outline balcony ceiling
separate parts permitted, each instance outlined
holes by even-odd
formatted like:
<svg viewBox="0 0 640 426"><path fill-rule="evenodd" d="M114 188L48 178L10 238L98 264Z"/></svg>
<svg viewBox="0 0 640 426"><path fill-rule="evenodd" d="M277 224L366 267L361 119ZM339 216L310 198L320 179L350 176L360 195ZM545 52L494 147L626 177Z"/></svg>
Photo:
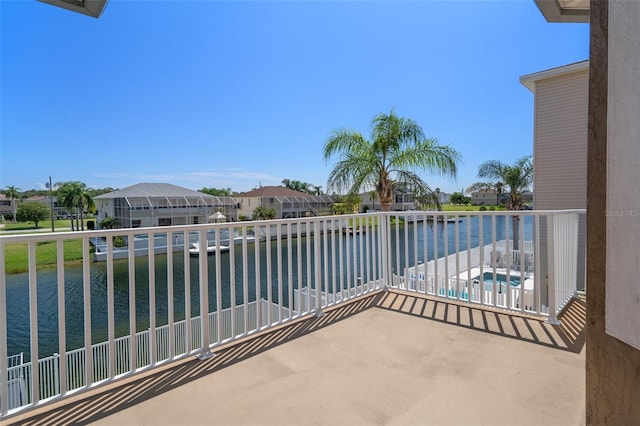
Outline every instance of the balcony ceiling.
<svg viewBox="0 0 640 426"><path fill-rule="evenodd" d="M90 16L97 18L100 16L105 7L108 0L39 0L39 1L69 10Z"/></svg>
<svg viewBox="0 0 640 426"><path fill-rule="evenodd" d="M538 7L545 18L549 22L564 22L587 23L589 22L589 0L535 0Z"/></svg>

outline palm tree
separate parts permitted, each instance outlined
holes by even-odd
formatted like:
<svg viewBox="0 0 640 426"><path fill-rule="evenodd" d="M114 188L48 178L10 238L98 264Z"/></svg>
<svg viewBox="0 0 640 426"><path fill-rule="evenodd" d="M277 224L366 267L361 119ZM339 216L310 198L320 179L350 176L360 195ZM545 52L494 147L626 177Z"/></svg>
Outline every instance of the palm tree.
<svg viewBox="0 0 640 426"><path fill-rule="evenodd" d="M91 212L95 209L95 204L92 196L90 192L86 187L85 183L82 183L83 190L81 194L80 201L80 214L81 228L83 231L85 230L84 225L84 211Z"/></svg>
<svg viewBox="0 0 640 426"><path fill-rule="evenodd" d="M533 171L532 156L529 155L519 159L512 165L508 165L496 160L493 160L482 163L479 168L478 177L487 180L475 183L468 188L467 192L475 191L481 189L495 189L499 198L502 193L506 189L509 194L507 205L507 210L522 210L524 206L522 198L522 194L530 189L533 177Z"/></svg>
<svg viewBox="0 0 640 426"><path fill-rule="evenodd" d="M372 210L375 210L375 204L377 196L378 195L376 190L371 190L370 192L369 190L369 195L372 202Z"/></svg>
<svg viewBox="0 0 640 426"><path fill-rule="evenodd" d="M76 220L76 224L74 229L73 214L71 216L71 230L84 230L84 209L90 210L95 207L92 197L86 186L83 182L75 181L71 182L65 182L60 185L57 192L58 194L58 203L66 208L69 212L75 212Z"/></svg>
<svg viewBox="0 0 640 426"><path fill-rule="evenodd" d="M416 203L421 207L418 207L427 210L435 210L440 211L442 208L439 197L439 191L438 187L435 191L425 194L415 195L415 199Z"/></svg>
<svg viewBox="0 0 640 426"><path fill-rule="evenodd" d="M497 181L499 182L496 182L495 187L497 196L496 201L496 205L497 207L500 203L502 198L502 196L504 189L504 185L501 181Z"/></svg>
<svg viewBox="0 0 640 426"><path fill-rule="evenodd" d="M418 195L428 194L432 191L416 172L422 170L455 178L461 154L448 145L439 145L437 140L425 138L421 127L414 120L398 117L392 110L389 114L380 114L372 120L371 141L367 140L358 132L342 129L334 131L325 143L323 152L326 162L336 154L340 157L329 176L328 187L340 191L345 189L351 194L357 194L363 189L375 187L383 211L389 211L393 200L393 187L398 186L410 188Z"/></svg>
<svg viewBox="0 0 640 426"><path fill-rule="evenodd" d="M10 199L12 207L13 215L12 221L16 224L16 205L15 201L20 195L20 193L21 189L14 186L7 186L5 190L5 195Z"/></svg>
<svg viewBox="0 0 640 426"><path fill-rule="evenodd" d="M276 210L275 209L262 206L258 206L253 210L252 215L253 220L262 220L275 219L277 214Z"/></svg>
<svg viewBox="0 0 640 426"><path fill-rule="evenodd" d="M512 165L508 165L496 160L487 161L480 165L478 173L479 178L488 179L483 182L478 182L470 186L466 191L475 190L482 188L495 188L499 197L506 187L509 197L507 204L507 210L523 210L524 204L522 197L523 193L530 189L533 178L533 167L532 156L531 155L520 158ZM518 236L519 232L518 227L519 216L513 216L513 240L514 249L518 249Z"/></svg>
<svg viewBox="0 0 640 426"><path fill-rule="evenodd" d="M57 191L58 205L64 206L68 214L70 214L70 219L71 231L75 231L74 221L73 216L79 203L81 191L76 182L59 182Z"/></svg>

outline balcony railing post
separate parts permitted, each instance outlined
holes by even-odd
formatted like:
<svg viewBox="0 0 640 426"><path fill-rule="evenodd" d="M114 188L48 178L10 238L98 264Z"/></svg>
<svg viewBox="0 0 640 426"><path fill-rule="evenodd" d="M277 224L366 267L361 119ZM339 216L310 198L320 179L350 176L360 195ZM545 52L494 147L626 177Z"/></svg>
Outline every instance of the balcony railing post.
<svg viewBox="0 0 640 426"><path fill-rule="evenodd" d="M548 278L547 280L548 314L547 322L551 324L559 324L557 317L556 284L555 261L555 218L553 214L548 214L547 217L547 274Z"/></svg>
<svg viewBox="0 0 640 426"><path fill-rule="evenodd" d="M7 413L9 404L8 391L8 371L9 365L8 361L7 340L6 293L5 260L5 254L4 243L0 241L0 373L0 417L4 417Z"/></svg>
<svg viewBox="0 0 640 426"><path fill-rule="evenodd" d="M31 403L35 405L39 404L40 400L40 381L39 366L38 362L39 358L38 331L38 314L37 291L36 246L35 241L28 242L29 292L30 335L30 351L31 373Z"/></svg>
<svg viewBox="0 0 640 426"><path fill-rule="evenodd" d="M208 252L207 229L199 229L199 275L200 297L200 315L201 337L201 353L196 357L202 361L216 355L210 349L210 337L209 310L208 306L209 302L208 281Z"/></svg>
<svg viewBox="0 0 640 426"><path fill-rule="evenodd" d="M389 260L391 257L391 250L389 236L389 216L381 212L378 216L381 243L380 241L382 258L381 260L382 276L382 290L387 291L390 284L389 283L392 278L392 274Z"/></svg>
<svg viewBox="0 0 640 426"><path fill-rule="evenodd" d="M62 397L67 393L68 387L67 365L66 336L66 323L65 300L64 262L64 244L63 240L58 240L56 244L57 256L57 277L58 299L58 332L59 338L58 347L60 356L59 369L56 374L60 379L60 385L58 391Z"/></svg>
<svg viewBox="0 0 640 426"><path fill-rule="evenodd" d="M314 224L313 236L314 252L314 278L316 294L316 305L314 309L314 316L319 317L323 316L324 314L322 310L322 289L321 250L321 244L320 221L315 219Z"/></svg>

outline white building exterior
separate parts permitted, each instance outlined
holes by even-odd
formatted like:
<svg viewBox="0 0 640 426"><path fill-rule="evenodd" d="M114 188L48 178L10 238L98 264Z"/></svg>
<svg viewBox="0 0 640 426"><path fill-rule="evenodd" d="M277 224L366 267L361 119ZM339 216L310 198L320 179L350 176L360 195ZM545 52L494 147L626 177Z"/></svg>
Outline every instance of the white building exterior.
<svg viewBox="0 0 640 426"><path fill-rule="evenodd" d="M130 228L195 224L211 222L210 216L217 212L223 213L228 221L237 220L237 203L232 197L217 197L170 184L162 183L141 183L98 196L94 198L97 212L97 223L108 217L115 217L119 222L121 227Z"/></svg>
<svg viewBox="0 0 640 426"><path fill-rule="evenodd" d="M535 190L533 201L535 210L587 209L587 173L589 61L582 61L571 64L523 76L519 79L534 95L534 186ZM579 225L579 241L578 288L584 288L585 284L586 216L581 218Z"/></svg>
<svg viewBox="0 0 640 426"><path fill-rule="evenodd" d="M275 210L277 219L296 218L333 214L333 201L331 197L327 195L312 195L279 186L265 186L234 196L238 203L238 214L250 219L255 208L260 206L267 208L271 208Z"/></svg>

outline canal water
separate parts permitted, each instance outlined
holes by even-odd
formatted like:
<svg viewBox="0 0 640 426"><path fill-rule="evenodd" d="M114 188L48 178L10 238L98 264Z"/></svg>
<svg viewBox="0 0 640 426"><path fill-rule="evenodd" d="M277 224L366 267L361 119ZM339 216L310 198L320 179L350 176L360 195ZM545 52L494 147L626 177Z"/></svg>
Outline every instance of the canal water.
<svg viewBox="0 0 640 426"><path fill-rule="evenodd" d="M313 236L281 241L280 248L276 241L248 242L244 253L242 244L234 245L235 261L231 264L230 253L222 253L219 258L222 308L231 306L231 272L235 274L234 286L237 305L256 300L256 253L259 257L260 297L266 299L271 291L271 299L277 304L281 293L283 305L289 306L289 276L294 289L308 285L313 288L314 265ZM439 257L445 255L444 234L448 237L447 254L466 249L468 231L472 248L479 245L479 219L475 215L467 225L466 219L453 223L418 222L394 226L391 233L392 265L394 271L413 265L416 254L413 247L417 244L417 258L423 261L425 226L427 239L427 261L434 259L433 235L437 232ZM377 231L349 236L337 233L319 236L321 243L320 274L331 290L333 282L352 287L363 279L375 276L372 259L380 248L376 239ZM7 313L8 355L22 353L29 359L30 338L28 273L7 275ZM41 269L37 273L38 331L38 349L41 358L58 352L58 296L57 273L55 269ZM83 265L66 266L64 282L67 350L83 347L84 340ZM185 265L183 252L175 252L173 256L173 299L174 321L185 320L185 267L190 270L190 286L191 318L200 314L198 259L192 256ZM107 299L107 262L92 262L90 266L91 328L93 343L106 341L108 320ZM127 259L113 262L115 322L116 337L129 334L129 267ZM135 270L136 332L149 328L149 257L135 257ZM168 323L168 299L167 254L155 255L155 318L157 327ZM216 254L208 257L209 285L209 311L215 311L217 306L216 277ZM505 225L505 216L497 216L496 221L496 240L506 239L511 227ZM483 219L483 244L491 243L491 218L486 215ZM533 234L533 219L527 216L524 221L525 239L531 241ZM335 278L332 273L334 261L338 272L341 252L343 265L350 264L349 276L345 269ZM290 254L293 260L290 272L287 260ZM277 265L278 249L281 253L282 263ZM405 249L408 245L409 253L405 263ZM244 290L245 278L248 285L246 296ZM248 258L244 269L243 253ZM399 249L399 265L395 246ZM267 265L270 260L271 266L269 275ZM338 239L343 239L341 249ZM459 236L456 248L456 232Z"/></svg>

